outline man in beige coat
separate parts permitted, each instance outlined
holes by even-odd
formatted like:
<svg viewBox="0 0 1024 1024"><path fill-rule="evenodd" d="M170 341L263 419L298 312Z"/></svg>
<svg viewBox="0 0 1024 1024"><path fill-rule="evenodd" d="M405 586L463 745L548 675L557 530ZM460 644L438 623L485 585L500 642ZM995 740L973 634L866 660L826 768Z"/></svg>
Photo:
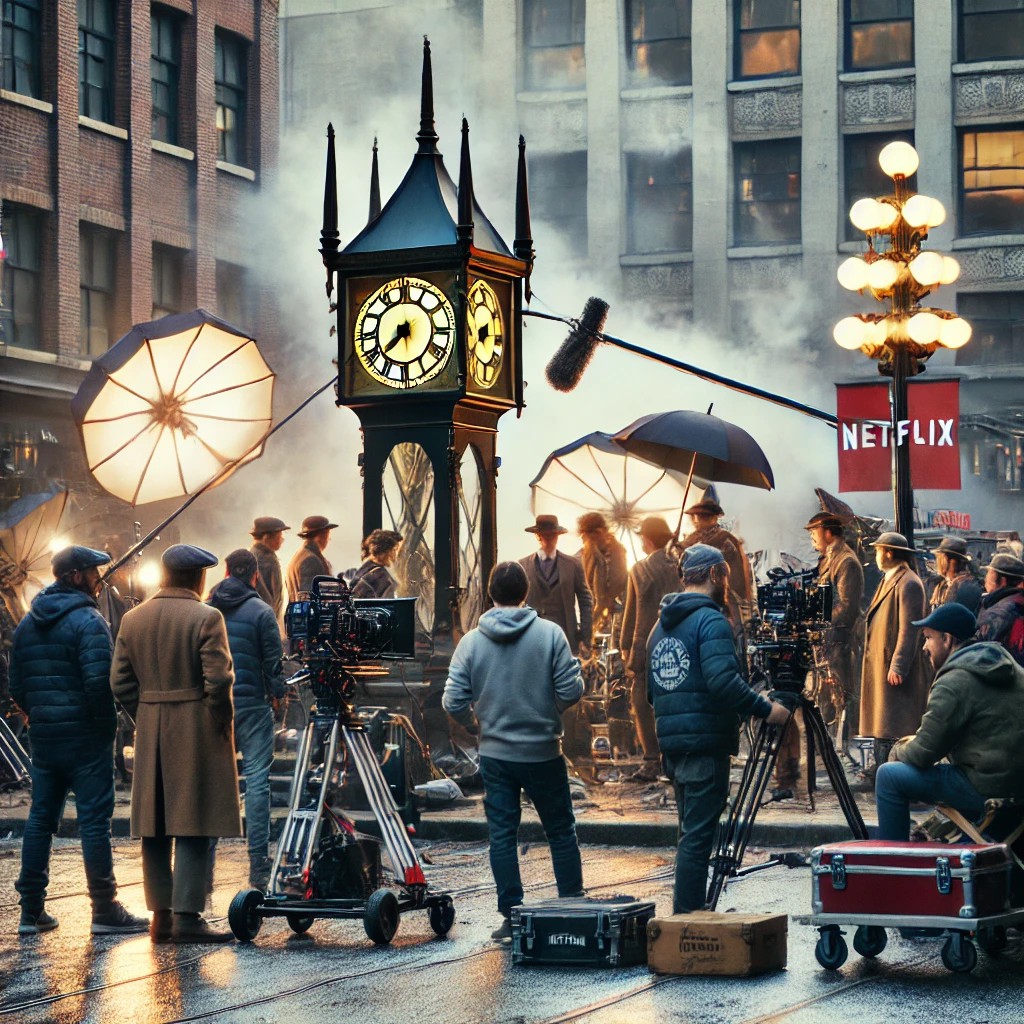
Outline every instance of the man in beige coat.
<svg viewBox="0 0 1024 1024"><path fill-rule="evenodd" d="M114 695L136 719L135 767L131 804L131 831L142 839L142 867L147 907L152 911L151 936L154 942L229 942L232 932L215 930L201 917L206 895L207 864L211 837L241 836L231 694L234 676L223 615L200 601L206 569L218 563L215 555L191 545L177 544L162 555L163 576L161 589L148 601L125 614L116 642L111 677Z"/></svg>
<svg viewBox="0 0 1024 1024"><path fill-rule="evenodd" d="M298 535L304 541L303 546L293 555L287 570L286 580L289 603L298 600L300 594L309 592L314 578L319 575L333 575L331 564L326 558L323 552L329 544L331 531L338 527L323 516L309 516L304 519Z"/></svg>

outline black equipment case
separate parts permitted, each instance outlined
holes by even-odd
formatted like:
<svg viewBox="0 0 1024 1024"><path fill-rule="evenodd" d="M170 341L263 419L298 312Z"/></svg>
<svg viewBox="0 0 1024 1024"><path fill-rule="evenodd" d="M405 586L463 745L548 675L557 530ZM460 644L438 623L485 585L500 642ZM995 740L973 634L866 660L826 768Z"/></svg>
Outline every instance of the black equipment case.
<svg viewBox="0 0 1024 1024"><path fill-rule="evenodd" d="M647 922L655 913L654 902L642 902L629 895L617 895L602 899L590 898L553 899L514 908L511 915L513 963L616 967L645 963L647 958Z"/></svg>

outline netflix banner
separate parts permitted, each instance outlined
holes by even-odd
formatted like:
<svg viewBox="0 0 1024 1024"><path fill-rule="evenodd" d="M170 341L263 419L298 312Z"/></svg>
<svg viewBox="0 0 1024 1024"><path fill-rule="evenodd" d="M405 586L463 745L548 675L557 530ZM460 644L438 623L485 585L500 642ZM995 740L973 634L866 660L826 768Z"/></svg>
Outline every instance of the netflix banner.
<svg viewBox="0 0 1024 1024"><path fill-rule="evenodd" d="M895 438L890 420L889 386L887 382L864 384L837 385L839 491L880 491L892 489L891 459L893 444L911 445L911 480L915 489L959 490L961 485L958 432L959 410L959 380L913 381L908 382L908 419L897 424Z"/></svg>

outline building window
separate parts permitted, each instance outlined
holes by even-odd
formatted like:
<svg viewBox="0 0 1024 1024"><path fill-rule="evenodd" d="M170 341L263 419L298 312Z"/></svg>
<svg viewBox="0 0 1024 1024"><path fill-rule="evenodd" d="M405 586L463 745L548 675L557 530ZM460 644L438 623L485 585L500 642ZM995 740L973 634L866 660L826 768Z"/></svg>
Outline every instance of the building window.
<svg viewBox="0 0 1024 1024"><path fill-rule="evenodd" d="M800 70L800 0L736 0L736 73L738 78L745 79L797 74Z"/></svg>
<svg viewBox="0 0 1024 1024"><path fill-rule="evenodd" d="M153 319L182 311L181 292L183 259L180 250L160 245L154 245L152 257L152 315Z"/></svg>
<svg viewBox="0 0 1024 1024"><path fill-rule="evenodd" d="M962 177L960 235L1024 233L1024 128L963 132L961 137Z"/></svg>
<svg viewBox="0 0 1024 1024"><path fill-rule="evenodd" d="M39 348L41 339L39 326L41 259L41 216L30 209L4 203L2 213L3 246L6 250L6 260L0 258L0 342L24 348Z"/></svg>
<svg viewBox="0 0 1024 1024"><path fill-rule="evenodd" d="M79 34L79 114L112 124L114 115L115 59L115 5L112 0L78 0Z"/></svg>
<svg viewBox="0 0 1024 1024"><path fill-rule="evenodd" d="M536 218L544 221L558 232L562 242L573 256L586 256L588 243L587 224L587 153L580 152L567 154L531 155L529 161L531 204Z"/></svg>
<svg viewBox="0 0 1024 1024"><path fill-rule="evenodd" d="M972 325L973 330L970 342L956 352L956 365L1011 364L1021 365L1024 361L1024 292L994 292L990 293L960 293L957 301L958 313Z"/></svg>
<svg viewBox="0 0 1024 1024"><path fill-rule="evenodd" d="M154 7L151 17L151 70L152 92L152 138L166 143L177 144L179 140L178 128L181 22L180 17L171 12Z"/></svg>
<svg viewBox="0 0 1024 1024"><path fill-rule="evenodd" d="M530 89L582 89L585 84L584 32L585 28L585 0L526 0L524 7L524 34L525 86Z"/></svg>
<svg viewBox="0 0 1024 1024"><path fill-rule="evenodd" d="M856 201L865 198L874 198L893 194L893 180L883 172L878 162L879 153L888 144L895 141L903 141L913 145L914 137L913 132L898 132L896 133L847 135L844 139L844 202L845 239L849 241L864 241L864 233L857 229L845 215ZM908 179L908 187L911 192L917 191L916 173Z"/></svg>
<svg viewBox="0 0 1024 1024"><path fill-rule="evenodd" d="M631 74L635 83L652 82L656 84L687 85L692 83L691 60L691 19L692 0L628 0L628 20L629 28L628 51Z"/></svg>
<svg viewBox="0 0 1024 1024"><path fill-rule="evenodd" d="M801 144L799 139L736 144L734 154L735 204L734 245L741 246L800 243L801 235L800 169Z"/></svg>
<svg viewBox="0 0 1024 1024"><path fill-rule="evenodd" d="M80 234L80 352L88 356L100 356L110 347L115 277L115 236L110 232L83 223Z"/></svg>
<svg viewBox="0 0 1024 1024"><path fill-rule="evenodd" d="M215 54L216 122L219 141L218 160L242 166L246 166L246 108L248 75L247 60L248 45L241 39L219 31L216 35Z"/></svg>
<svg viewBox="0 0 1024 1024"><path fill-rule="evenodd" d="M2 72L0 87L6 90L38 98L40 94L40 71L41 49L39 0L2 0L2 30L0 34L0 65Z"/></svg>
<svg viewBox="0 0 1024 1024"><path fill-rule="evenodd" d="M244 267L219 260L216 265L216 287L218 316L242 330L250 330L250 304L247 289L247 275Z"/></svg>
<svg viewBox="0 0 1024 1024"><path fill-rule="evenodd" d="M913 0L847 0L846 39L846 67L848 71L905 67L913 65Z"/></svg>
<svg viewBox="0 0 1024 1024"><path fill-rule="evenodd" d="M959 58L965 62L1024 58L1024 0L960 0L959 33Z"/></svg>
<svg viewBox="0 0 1024 1024"><path fill-rule="evenodd" d="M669 156L654 156L643 154L627 154L628 222L628 252L633 253L686 252L692 251L692 151L688 148L681 153Z"/></svg>

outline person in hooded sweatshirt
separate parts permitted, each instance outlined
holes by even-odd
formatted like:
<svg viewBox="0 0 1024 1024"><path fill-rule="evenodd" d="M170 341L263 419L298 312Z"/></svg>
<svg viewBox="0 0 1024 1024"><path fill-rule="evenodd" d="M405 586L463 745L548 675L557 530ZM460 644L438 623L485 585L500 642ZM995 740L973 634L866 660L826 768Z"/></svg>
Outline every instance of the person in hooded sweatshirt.
<svg viewBox="0 0 1024 1024"><path fill-rule="evenodd" d="M787 708L754 692L740 673L731 626L724 613L730 570L723 552L709 545L697 543L685 550L680 570L683 592L666 595L662 602L659 619L647 643L647 672L648 700L653 705L658 742L669 778L673 780L679 819L679 833L675 869L673 914L705 909L709 863L716 825L728 799L730 756L737 752L740 717L753 716L781 726L790 718Z"/></svg>
<svg viewBox="0 0 1024 1024"><path fill-rule="evenodd" d="M479 730L480 769L485 789L485 810L489 831L491 868L496 883L498 909L504 920L491 937L501 943L511 942L511 908L522 904L524 896L517 854L517 838L521 815L521 795L524 791L538 812L549 845L559 897L574 897L583 895L582 868L565 760L561 753L562 712L579 701L584 691L579 662L572 654L564 632L556 623L540 618L534 608L523 606L530 585L525 571L518 562L502 562L492 570L487 589L494 606L480 617L478 626L461 638L452 658L442 700L446 712L471 731Z"/></svg>
<svg viewBox="0 0 1024 1024"><path fill-rule="evenodd" d="M249 862L249 884L264 891L268 884L272 863L268 855L270 826L270 793L269 776L274 754L274 703L282 699L285 692L282 664L283 650L277 619L272 607L261 599L257 589L258 567L255 555L247 549L237 549L225 557L226 575L211 591L207 602L223 614L234 671L233 697L235 747L243 756L241 773L246 779L245 812Z"/></svg>
<svg viewBox="0 0 1024 1024"><path fill-rule="evenodd" d="M937 606L927 617L912 624L923 628L924 645L935 672L925 714L915 735L900 740L892 749L889 762L880 766L875 780L880 839L906 841L910 836L910 802L949 804L973 822L983 817L987 798L1024 798L1024 670L1000 644L993 642L972 642L976 627L975 615L958 602Z"/></svg>

